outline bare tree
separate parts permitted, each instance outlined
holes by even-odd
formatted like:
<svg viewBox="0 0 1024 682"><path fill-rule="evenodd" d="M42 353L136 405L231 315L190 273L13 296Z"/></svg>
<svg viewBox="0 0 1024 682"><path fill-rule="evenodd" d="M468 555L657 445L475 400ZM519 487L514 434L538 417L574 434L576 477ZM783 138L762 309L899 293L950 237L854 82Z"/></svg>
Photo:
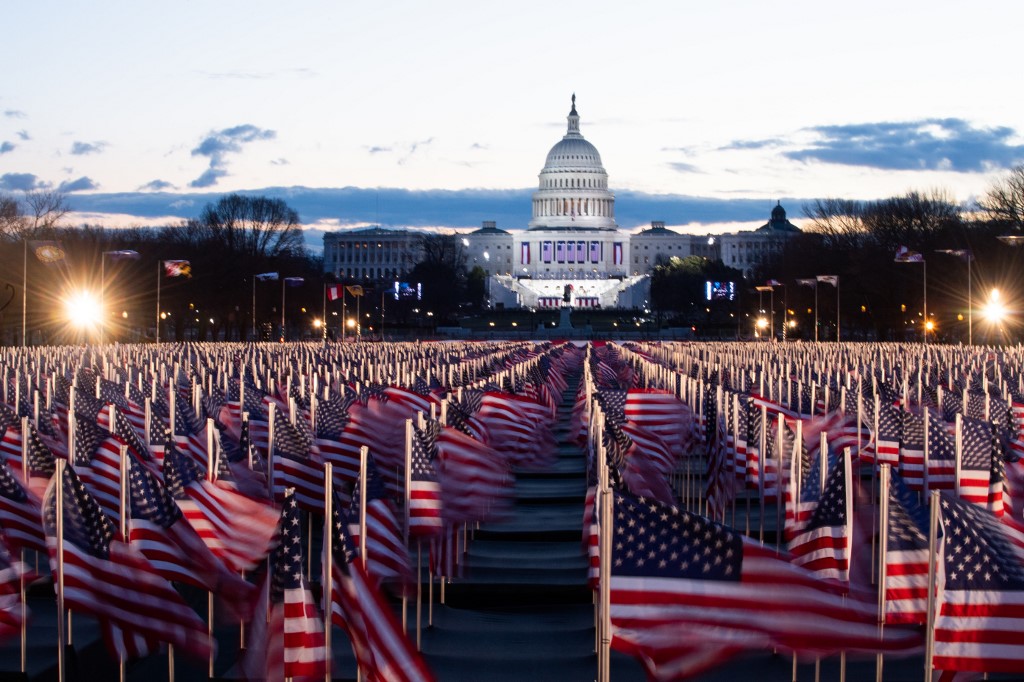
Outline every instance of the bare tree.
<svg viewBox="0 0 1024 682"><path fill-rule="evenodd" d="M826 244L838 248L850 248L866 235L866 227L863 220L864 206L863 202L837 198L816 199L813 203L803 205L804 215L811 220L809 231L821 235Z"/></svg>
<svg viewBox="0 0 1024 682"><path fill-rule="evenodd" d="M214 204L207 204L198 218L187 221L184 227L188 235L199 242L212 244L228 253L251 258L261 259L282 256L301 256L304 252L302 235L298 213L282 200L259 196L246 196L231 194L221 198Z"/></svg>
<svg viewBox="0 0 1024 682"><path fill-rule="evenodd" d="M33 190L26 193L24 198L25 212L28 223L27 227L33 235L43 232L47 232L59 227L62 221L71 210L65 193L53 190Z"/></svg>
<svg viewBox="0 0 1024 682"><path fill-rule="evenodd" d="M24 229L24 218L20 202L12 196L4 194L0 194L0 240L11 241L17 240Z"/></svg>
<svg viewBox="0 0 1024 682"><path fill-rule="evenodd" d="M1024 228L1024 165L1018 165L1010 169L1005 177L995 182L978 202L979 206L991 221L1004 222L1019 230Z"/></svg>

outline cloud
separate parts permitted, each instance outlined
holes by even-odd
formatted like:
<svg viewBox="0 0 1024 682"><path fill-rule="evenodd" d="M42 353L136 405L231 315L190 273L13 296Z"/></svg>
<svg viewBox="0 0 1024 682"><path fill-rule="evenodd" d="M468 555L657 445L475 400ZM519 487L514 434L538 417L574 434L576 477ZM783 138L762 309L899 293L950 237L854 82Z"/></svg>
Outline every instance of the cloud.
<svg viewBox="0 0 1024 682"><path fill-rule="evenodd" d="M62 182L58 188L59 191L69 193L94 190L98 189L98 185L91 179L85 176L82 176L75 180Z"/></svg>
<svg viewBox="0 0 1024 682"><path fill-rule="evenodd" d="M976 128L962 118L934 118L903 122L882 122L812 127L809 131L819 138L805 148L783 152L784 156L799 161L815 161L833 164L870 167L888 170L937 170L961 172L985 172L1014 165L1024 159L1024 146L1012 143L1018 132L1008 127Z"/></svg>
<svg viewBox="0 0 1024 682"><path fill-rule="evenodd" d="M50 185L40 180L36 175L29 173L7 173L0 176L0 190L17 191L28 191L40 189L48 189Z"/></svg>
<svg viewBox="0 0 1024 682"><path fill-rule="evenodd" d="M107 143L101 141L92 143L78 141L74 141L71 148L70 153L73 155L88 155L102 152L107 145Z"/></svg>
<svg viewBox="0 0 1024 682"><path fill-rule="evenodd" d="M368 152L372 155L372 154L385 153L389 153L393 150L389 147L377 146L373 146L368 148Z"/></svg>
<svg viewBox="0 0 1024 682"><path fill-rule="evenodd" d="M27 141L31 140L29 133L25 130L21 130L16 133L19 138L23 141Z"/></svg>
<svg viewBox="0 0 1024 682"><path fill-rule="evenodd" d="M220 178L228 175L227 171L221 168L210 167L197 178L189 183L189 186L195 188L204 188L216 185Z"/></svg>
<svg viewBox="0 0 1024 682"><path fill-rule="evenodd" d="M719 151L738 150L756 150L771 147L777 147L785 142L779 138L771 138L773 139L755 140L741 140L735 141L725 146L719 147Z"/></svg>
<svg viewBox="0 0 1024 682"><path fill-rule="evenodd" d="M27 118L27 115L23 111L15 110L4 110L4 117L15 118Z"/></svg>
<svg viewBox="0 0 1024 682"><path fill-rule="evenodd" d="M422 148L431 145L434 138L431 137L423 141L411 143L408 147L406 154L396 162L400 165L403 165L415 154Z"/></svg>
<svg viewBox="0 0 1024 682"><path fill-rule="evenodd" d="M474 142L470 147L471 150L488 150L489 146L479 143Z"/></svg>
<svg viewBox="0 0 1024 682"><path fill-rule="evenodd" d="M207 71L200 71L199 73L208 78L216 80L267 80L277 78L311 78L317 76L318 72L312 69L303 67L283 69L273 71L240 71L242 70L213 72Z"/></svg>
<svg viewBox="0 0 1024 682"><path fill-rule="evenodd" d="M8 153L14 150L16 146L12 143L8 141L0 142L0 154Z"/></svg>
<svg viewBox="0 0 1024 682"><path fill-rule="evenodd" d="M669 162L668 166L674 170L681 173L701 173L702 171L695 165L683 162Z"/></svg>
<svg viewBox="0 0 1024 682"><path fill-rule="evenodd" d="M271 160L270 164L277 166L289 165L290 162L284 158L279 158L277 159Z"/></svg>
<svg viewBox="0 0 1024 682"><path fill-rule="evenodd" d="M193 156L202 156L209 159L209 167L195 180L190 183L190 187L203 188L215 185L219 179L227 174L227 155L241 152L243 145L257 141L275 139L276 131L260 128L250 124L241 125L209 133L191 152Z"/></svg>
<svg viewBox="0 0 1024 682"><path fill-rule="evenodd" d="M139 191L161 191L176 188L172 183L158 179L156 179L139 187Z"/></svg>

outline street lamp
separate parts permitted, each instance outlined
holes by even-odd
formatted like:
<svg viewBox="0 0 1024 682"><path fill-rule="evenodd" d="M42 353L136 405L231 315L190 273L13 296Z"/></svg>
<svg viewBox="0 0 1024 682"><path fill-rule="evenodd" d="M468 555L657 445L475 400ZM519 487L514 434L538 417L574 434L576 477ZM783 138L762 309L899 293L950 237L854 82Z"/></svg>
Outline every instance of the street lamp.
<svg viewBox="0 0 1024 682"><path fill-rule="evenodd" d="M1006 316L1006 309L1001 300L999 289L992 289L990 293L988 302L983 309L983 314L986 320L993 324L999 324Z"/></svg>

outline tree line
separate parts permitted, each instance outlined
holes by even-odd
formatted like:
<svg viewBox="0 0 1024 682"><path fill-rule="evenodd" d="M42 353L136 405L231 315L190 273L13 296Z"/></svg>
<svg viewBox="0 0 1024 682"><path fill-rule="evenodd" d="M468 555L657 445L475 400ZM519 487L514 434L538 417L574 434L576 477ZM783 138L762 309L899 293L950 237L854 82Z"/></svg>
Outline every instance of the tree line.
<svg viewBox="0 0 1024 682"><path fill-rule="evenodd" d="M751 336L756 318L769 307L769 295L753 288L774 279L784 286L775 286L776 336L780 336L784 315L799 322L788 334L814 339L814 288L796 283L823 275L839 276L839 310L834 287L818 284L817 309L819 339L835 339L837 311L842 324L841 339L921 340L926 296L928 316L934 326L930 340L966 343L972 321L975 342L1005 342L1018 338L1013 326L987 324L978 313L994 289L1000 290L1002 300L1022 300L1024 255L1005 236L1021 236L1024 225L1024 164L1011 169L976 200L962 204L944 190L913 191L878 200L818 199L801 207L808 223L803 232L788 239L783 250L761 263L743 282L739 302L728 306L719 303L717 309L742 316L736 331ZM652 302L679 324L705 325L717 308L704 302L703 281L720 277L741 277L740 273L702 259L674 259L661 262L652 276ZM920 255L925 262L895 262L896 251L902 247ZM968 266L972 306L968 308Z"/></svg>

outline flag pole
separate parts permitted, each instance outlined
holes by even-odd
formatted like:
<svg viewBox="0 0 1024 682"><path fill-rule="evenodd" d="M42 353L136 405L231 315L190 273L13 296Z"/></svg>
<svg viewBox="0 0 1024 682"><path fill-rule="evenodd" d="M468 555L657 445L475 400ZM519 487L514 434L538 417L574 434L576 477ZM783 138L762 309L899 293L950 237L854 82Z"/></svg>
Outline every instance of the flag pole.
<svg viewBox="0 0 1024 682"><path fill-rule="evenodd" d="M934 490L930 495L928 570L928 587L926 633L925 674L925 679L930 680L933 667L934 645L934 636L936 616L936 597L937 563L938 541L937 536L939 521L939 490Z"/></svg>
<svg viewBox="0 0 1024 682"><path fill-rule="evenodd" d="M327 339L327 305L326 282L322 288L322 304L323 308L322 321L322 338L325 343Z"/></svg>
<svg viewBox="0 0 1024 682"><path fill-rule="evenodd" d="M973 254L969 252L967 255L968 273L968 312L969 334L969 346L973 346L972 312L973 306L971 290L972 283L971 270L971 262L973 259Z"/></svg>
<svg viewBox="0 0 1024 682"><path fill-rule="evenodd" d="M344 342L346 334L346 326L347 322L346 315L346 297L347 287L342 284L342 309L341 332L341 341Z"/></svg>
<svg viewBox="0 0 1024 682"><path fill-rule="evenodd" d="M255 342L257 337L256 336L256 276L253 274L252 283L252 316L251 321L252 337L252 341Z"/></svg>
<svg viewBox="0 0 1024 682"><path fill-rule="evenodd" d="M837 299L836 318L837 322L836 341L837 343L841 341L840 324L840 281L837 275L835 284L837 295Z"/></svg>
<svg viewBox="0 0 1024 682"><path fill-rule="evenodd" d="M285 278L281 276L281 283L282 287L281 294L281 340L284 341L286 336L285 331L285 290L286 292Z"/></svg>
<svg viewBox="0 0 1024 682"><path fill-rule="evenodd" d="M324 467L325 484L323 538L324 565L322 583L323 587L324 631L326 658L325 682L330 682L332 678L332 666L333 662L331 633L332 627L333 595L333 466L331 462L325 462Z"/></svg>
<svg viewBox="0 0 1024 682"><path fill-rule="evenodd" d="M105 306L106 298L105 293L105 260L106 252L101 252L101 279L100 306L101 320L99 326L99 345L103 345L104 339L104 326L107 316Z"/></svg>
<svg viewBox="0 0 1024 682"><path fill-rule="evenodd" d="M22 309L22 347L26 347L27 343L26 333L27 329L27 239L23 239L23 286Z"/></svg>
<svg viewBox="0 0 1024 682"><path fill-rule="evenodd" d="M156 325L155 342L159 345L160 339L160 293L161 273L162 263L159 259L157 262L157 280L156 295Z"/></svg>
<svg viewBox="0 0 1024 682"><path fill-rule="evenodd" d="M924 316L923 327L924 344L928 344L928 323L927 300L927 262L922 257L923 273L923 312Z"/></svg>
<svg viewBox="0 0 1024 682"><path fill-rule="evenodd" d="M63 483L66 460L57 457L55 474L56 516L55 527L56 543L56 574L58 649L58 682L65 682L65 619L63 545Z"/></svg>
<svg viewBox="0 0 1024 682"><path fill-rule="evenodd" d="M817 280L815 280L814 291L814 299L815 303L814 307L815 325L815 342L818 342L819 329L818 331L818 291Z"/></svg>
<svg viewBox="0 0 1024 682"><path fill-rule="evenodd" d="M878 537L879 551L878 573L879 577L878 590L878 630L879 642L883 638L886 608L886 590L885 585L887 577L886 560L889 517L890 464L882 464L880 470L880 517ZM876 682L883 682L884 656L880 650L876 657Z"/></svg>

